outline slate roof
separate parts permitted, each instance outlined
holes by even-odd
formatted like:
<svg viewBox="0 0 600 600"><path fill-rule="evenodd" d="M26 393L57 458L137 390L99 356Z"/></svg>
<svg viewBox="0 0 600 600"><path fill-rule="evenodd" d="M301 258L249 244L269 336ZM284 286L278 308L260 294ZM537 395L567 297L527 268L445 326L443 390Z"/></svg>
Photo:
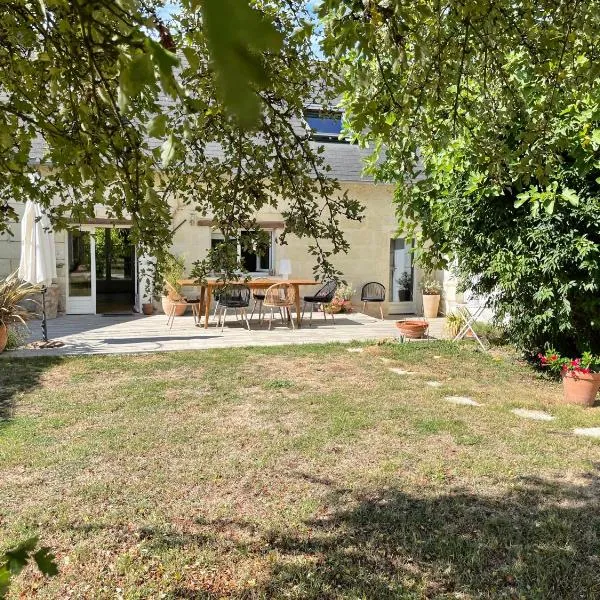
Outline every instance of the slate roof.
<svg viewBox="0 0 600 600"><path fill-rule="evenodd" d="M373 180L372 176L363 175L362 172L364 159L370 154L370 150L361 148L353 144L338 142L314 142L315 148L319 145L323 145L325 149L323 156L327 165L331 166L330 176L340 181L347 182L368 182ZM30 157L33 163L37 163L42 159L45 148L45 144L41 138L36 138L32 143L32 149ZM218 144L210 144L208 150L207 155L213 157L219 157L220 151Z"/></svg>

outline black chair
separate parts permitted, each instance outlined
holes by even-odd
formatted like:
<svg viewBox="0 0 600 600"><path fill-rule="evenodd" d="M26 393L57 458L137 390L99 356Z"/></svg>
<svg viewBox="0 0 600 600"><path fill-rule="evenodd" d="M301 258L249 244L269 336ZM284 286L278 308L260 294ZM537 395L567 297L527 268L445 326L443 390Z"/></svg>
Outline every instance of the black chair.
<svg viewBox="0 0 600 600"><path fill-rule="evenodd" d="M361 300L363 303L363 312L366 312L366 307L369 302L379 303L380 314L382 321L384 318L382 304L385 301L386 289L381 283L375 282L369 282L362 287L361 294Z"/></svg>
<svg viewBox="0 0 600 600"><path fill-rule="evenodd" d="M258 304L258 313L259 319L262 323L263 313L263 303L265 299L265 292L254 292L252 296L253 298L253 306L251 314L249 319L252 319Z"/></svg>
<svg viewBox="0 0 600 600"><path fill-rule="evenodd" d="M246 309L249 307L250 299L250 288L245 285L232 285L220 290L218 297L218 304L221 311L217 325L222 324L222 332L224 331L225 319L229 308L234 308L237 314L238 309L241 310L242 316L245 319L248 330L250 330L250 325Z"/></svg>
<svg viewBox="0 0 600 600"><path fill-rule="evenodd" d="M337 283L334 279L328 282L312 296L303 296L303 307L302 318L303 320L306 307L306 304L310 304L310 318L309 323L312 327L312 321L314 305L330 303L334 298L337 287ZM333 313L330 313L334 324L335 322ZM326 311L324 311L324 317L326 321Z"/></svg>

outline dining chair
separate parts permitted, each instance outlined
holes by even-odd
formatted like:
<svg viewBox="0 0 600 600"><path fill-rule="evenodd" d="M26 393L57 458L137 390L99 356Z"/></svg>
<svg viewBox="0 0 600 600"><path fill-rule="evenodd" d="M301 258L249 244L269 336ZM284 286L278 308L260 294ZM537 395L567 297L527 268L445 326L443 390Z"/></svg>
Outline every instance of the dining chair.
<svg viewBox="0 0 600 600"><path fill-rule="evenodd" d="M240 310L242 314L242 318L245 319L248 330L251 330L246 308L249 308L250 298L250 287L240 284L234 284L222 288L218 298L220 312L218 321L216 326L221 325L223 333L228 309L233 308L236 312Z"/></svg>
<svg viewBox="0 0 600 600"><path fill-rule="evenodd" d="M379 303L379 308L382 321L384 319L382 303L385 301L386 289L380 282L370 282L363 285L361 292L361 300L363 303L363 313L366 312L367 303Z"/></svg>
<svg viewBox="0 0 600 600"><path fill-rule="evenodd" d="M201 316L200 315L200 299L188 299L180 294L172 285L167 282L166 281L165 286L169 291L171 303L167 317L167 325L170 331L172 329L177 310L180 306L190 306L192 309L192 315L194 319L194 324L196 325L200 323Z"/></svg>
<svg viewBox="0 0 600 600"><path fill-rule="evenodd" d="M291 309L295 305L296 299L296 294L295 287L285 282L277 283L269 287L265 292L265 297L262 303L263 307L263 318L266 314L266 309L271 307L271 313L269 321L269 330L271 330L275 308L279 310L283 323L284 319L284 315L287 316L288 321L291 322L292 329L295 329L294 319L292 318Z"/></svg>
<svg viewBox="0 0 600 600"><path fill-rule="evenodd" d="M263 305L265 298L265 294L262 290L258 292L253 292L252 296L253 300L253 305L251 314L249 319L252 319L254 315L255 311L258 305L258 315L260 322L262 322L263 314Z"/></svg>
<svg viewBox="0 0 600 600"><path fill-rule="evenodd" d="M312 321L314 305L327 304L333 300L337 287L337 282L334 280L330 280L324 285L313 295L303 297L303 307L302 318L304 318L307 303L310 304L310 316L309 325L312 326ZM334 314L330 313L334 324L335 323ZM326 312L324 309L324 318L326 321Z"/></svg>

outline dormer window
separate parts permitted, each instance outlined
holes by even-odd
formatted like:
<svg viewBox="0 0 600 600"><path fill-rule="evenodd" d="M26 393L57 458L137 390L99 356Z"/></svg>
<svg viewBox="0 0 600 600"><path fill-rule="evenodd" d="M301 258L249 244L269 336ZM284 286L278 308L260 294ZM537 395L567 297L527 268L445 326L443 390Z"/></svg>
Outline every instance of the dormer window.
<svg viewBox="0 0 600 600"><path fill-rule="evenodd" d="M340 138L340 134L342 129L342 113L338 111L307 109L304 113L305 119L311 129L313 139L318 141L341 142L346 141Z"/></svg>

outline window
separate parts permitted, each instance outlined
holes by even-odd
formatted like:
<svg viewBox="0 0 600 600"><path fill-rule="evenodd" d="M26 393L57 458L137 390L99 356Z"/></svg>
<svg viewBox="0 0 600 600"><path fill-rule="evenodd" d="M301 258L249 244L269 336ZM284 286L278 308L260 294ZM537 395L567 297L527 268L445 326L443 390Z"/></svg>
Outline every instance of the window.
<svg viewBox="0 0 600 600"><path fill-rule="evenodd" d="M244 237L247 241L251 233L242 231L240 238L236 243L237 249L237 255L245 271L252 273L267 273L272 270L273 258L273 254L272 250L273 244L273 232L268 232L270 237L269 248L259 254L254 248L253 250L251 242L245 242ZM213 233L211 239L211 248L214 248L220 244L224 243L224 238L222 234L218 233Z"/></svg>
<svg viewBox="0 0 600 600"><path fill-rule="evenodd" d="M345 142L340 137L342 126L342 113L334 111L312 110L305 110L304 116L307 122L312 131L312 136L315 140Z"/></svg>

